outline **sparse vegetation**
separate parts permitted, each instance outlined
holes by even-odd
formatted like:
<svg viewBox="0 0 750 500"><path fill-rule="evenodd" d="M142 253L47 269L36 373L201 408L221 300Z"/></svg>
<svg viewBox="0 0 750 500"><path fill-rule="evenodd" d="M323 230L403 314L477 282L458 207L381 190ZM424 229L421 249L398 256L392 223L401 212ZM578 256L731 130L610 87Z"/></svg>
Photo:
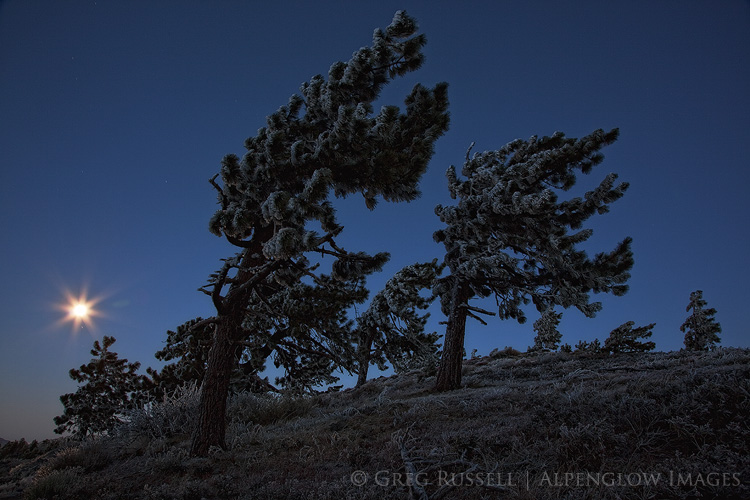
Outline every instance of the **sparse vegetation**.
<svg viewBox="0 0 750 500"><path fill-rule="evenodd" d="M432 393L433 378L416 371L369 381L358 388L294 399L243 394L231 398L228 406L227 451L214 447L206 458L189 457L190 433L162 434L157 438L147 425L93 440L39 443L32 454L27 446L14 445L22 456L3 454L1 466L3 493L25 489L27 498L172 499L214 498L263 499L499 498L536 499L581 498L637 499L746 498L750 495L750 463L747 459L750 439L750 349L719 348L713 351L616 354L588 357L562 352L519 353L510 349L465 361L463 371L464 388L446 393ZM608 474L661 476L655 484L607 483ZM598 484L563 484L565 475L582 473L601 478ZM477 485L476 478L492 478L494 484ZM421 481L408 483L409 472ZM185 406L170 399L175 408Z"/></svg>

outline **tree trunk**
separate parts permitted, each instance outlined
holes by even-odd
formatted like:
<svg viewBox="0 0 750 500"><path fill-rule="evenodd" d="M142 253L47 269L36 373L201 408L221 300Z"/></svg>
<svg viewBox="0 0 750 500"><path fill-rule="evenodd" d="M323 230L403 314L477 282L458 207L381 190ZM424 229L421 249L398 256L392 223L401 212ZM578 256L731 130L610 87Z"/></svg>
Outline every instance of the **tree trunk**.
<svg viewBox="0 0 750 500"><path fill-rule="evenodd" d="M369 369L371 348L372 346L374 336L371 332L367 332L365 340L364 338L358 347L357 357L358 359L358 379L355 387L359 387L365 383L367 379Z"/></svg>
<svg viewBox="0 0 750 500"><path fill-rule="evenodd" d="M452 289L452 303L444 340L442 357L438 371L436 384L434 388L437 391L445 391L459 389L461 385L462 363L464 352L464 343L469 293L468 287L455 279Z"/></svg>
<svg viewBox="0 0 750 500"><path fill-rule="evenodd" d="M232 331L232 323L225 319L217 324L212 343L209 353L207 367L202 386L197 426L194 432L190 453L194 456L207 456L210 447L215 446L225 449L226 409L231 373L236 360Z"/></svg>
<svg viewBox="0 0 750 500"><path fill-rule="evenodd" d="M213 336L202 387L198 420L194 433L190 452L194 456L206 456L210 447L215 446L225 449L226 408L232 371L238 362L236 355L236 341L244 339L245 333L241 326L245 317L247 300L254 288L242 289L247 282L255 278L254 269L265 264L264 258L259 256L262 251L262 244L257 242L267 241L271 234L272 228L258 228L253 237L254 245L243 250L240 269L224 299L214 300L219 320ZM259 277L264 278L275 269L268 269ZM221 289L225 282L214 284ZM271 354L268 348L266 355Z"/></svg>

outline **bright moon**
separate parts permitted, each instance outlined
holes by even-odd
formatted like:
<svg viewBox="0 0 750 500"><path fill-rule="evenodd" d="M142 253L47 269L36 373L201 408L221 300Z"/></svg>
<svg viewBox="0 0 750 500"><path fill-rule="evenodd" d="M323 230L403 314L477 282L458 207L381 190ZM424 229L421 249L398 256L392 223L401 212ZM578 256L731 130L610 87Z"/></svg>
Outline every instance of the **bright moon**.
<svg viewBox="0 0 750 500"><path fill-rule="evenodd" d="M84 303L78 303L73 306L71 311L72 315L78 318L82 319L87 317L89 313L89 306Z"/></svg>
<svg viewBox="0 0 750 500"><path fill-rule="evenodd" d="M58 308L66 313L66 317L61 320L64 322L68 322L72 323L74 333L85 326L90 329L94 329L93 319L103 315L94 306L101 300L98 298L91 299L86 297L86 293L84 292L77 297L67 292L67 304L60 304Z"/></svg>

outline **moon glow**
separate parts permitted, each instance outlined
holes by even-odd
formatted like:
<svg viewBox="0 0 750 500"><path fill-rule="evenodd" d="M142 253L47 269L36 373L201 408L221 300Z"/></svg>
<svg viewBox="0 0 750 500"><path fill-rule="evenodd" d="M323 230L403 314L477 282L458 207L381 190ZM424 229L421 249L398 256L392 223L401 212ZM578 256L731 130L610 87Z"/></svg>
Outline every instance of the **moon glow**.
<svg viewBox="0 0 750 500"><path fill-rule="evenodd" d="M94 308L99 299L87 298L85 291L77 297L68 292L66 296L67 299L65 303L57 307L67 314L61 321L72 323L73 329L73 333L85 327L94 330L93 318L101 316L101 313Z"/></svg>

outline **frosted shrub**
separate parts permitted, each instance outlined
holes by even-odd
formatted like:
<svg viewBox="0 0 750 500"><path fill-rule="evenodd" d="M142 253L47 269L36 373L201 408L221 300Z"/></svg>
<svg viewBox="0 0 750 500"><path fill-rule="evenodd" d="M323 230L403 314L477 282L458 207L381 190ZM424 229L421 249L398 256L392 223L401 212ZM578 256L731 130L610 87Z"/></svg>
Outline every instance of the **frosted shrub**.
<svg viewBox="0 0 750 500"><path fill-rule="evenodd" d="M60 499L77 497L76 491L81 487L81 477L84 469L77 467L73 467L60 470L56 470L40 474L35 477L31 485L26 489L24 498L29 500L40 499L56 498Z"/></svg>
<svg viewBox="0 0 750 500"><path fill-rule="evenodd" d="M125 422L119 429L120 433L128 435L144 435L154 438L163 438L181 434L192 434L194 422L197 420L200 394L200 389L196 383L180 386L170 395L166 395L161 402L151 402L138 409L128 412L125 416Z"/></svg>
<svg viewBox="0 0 750 500"><path fill-rule="evenodd" d="M311 397L283 395L269 395L244 392L232 396L228 402L227 413L230 421L266 425L283 421L307 415L314 405Z"/></svg>

